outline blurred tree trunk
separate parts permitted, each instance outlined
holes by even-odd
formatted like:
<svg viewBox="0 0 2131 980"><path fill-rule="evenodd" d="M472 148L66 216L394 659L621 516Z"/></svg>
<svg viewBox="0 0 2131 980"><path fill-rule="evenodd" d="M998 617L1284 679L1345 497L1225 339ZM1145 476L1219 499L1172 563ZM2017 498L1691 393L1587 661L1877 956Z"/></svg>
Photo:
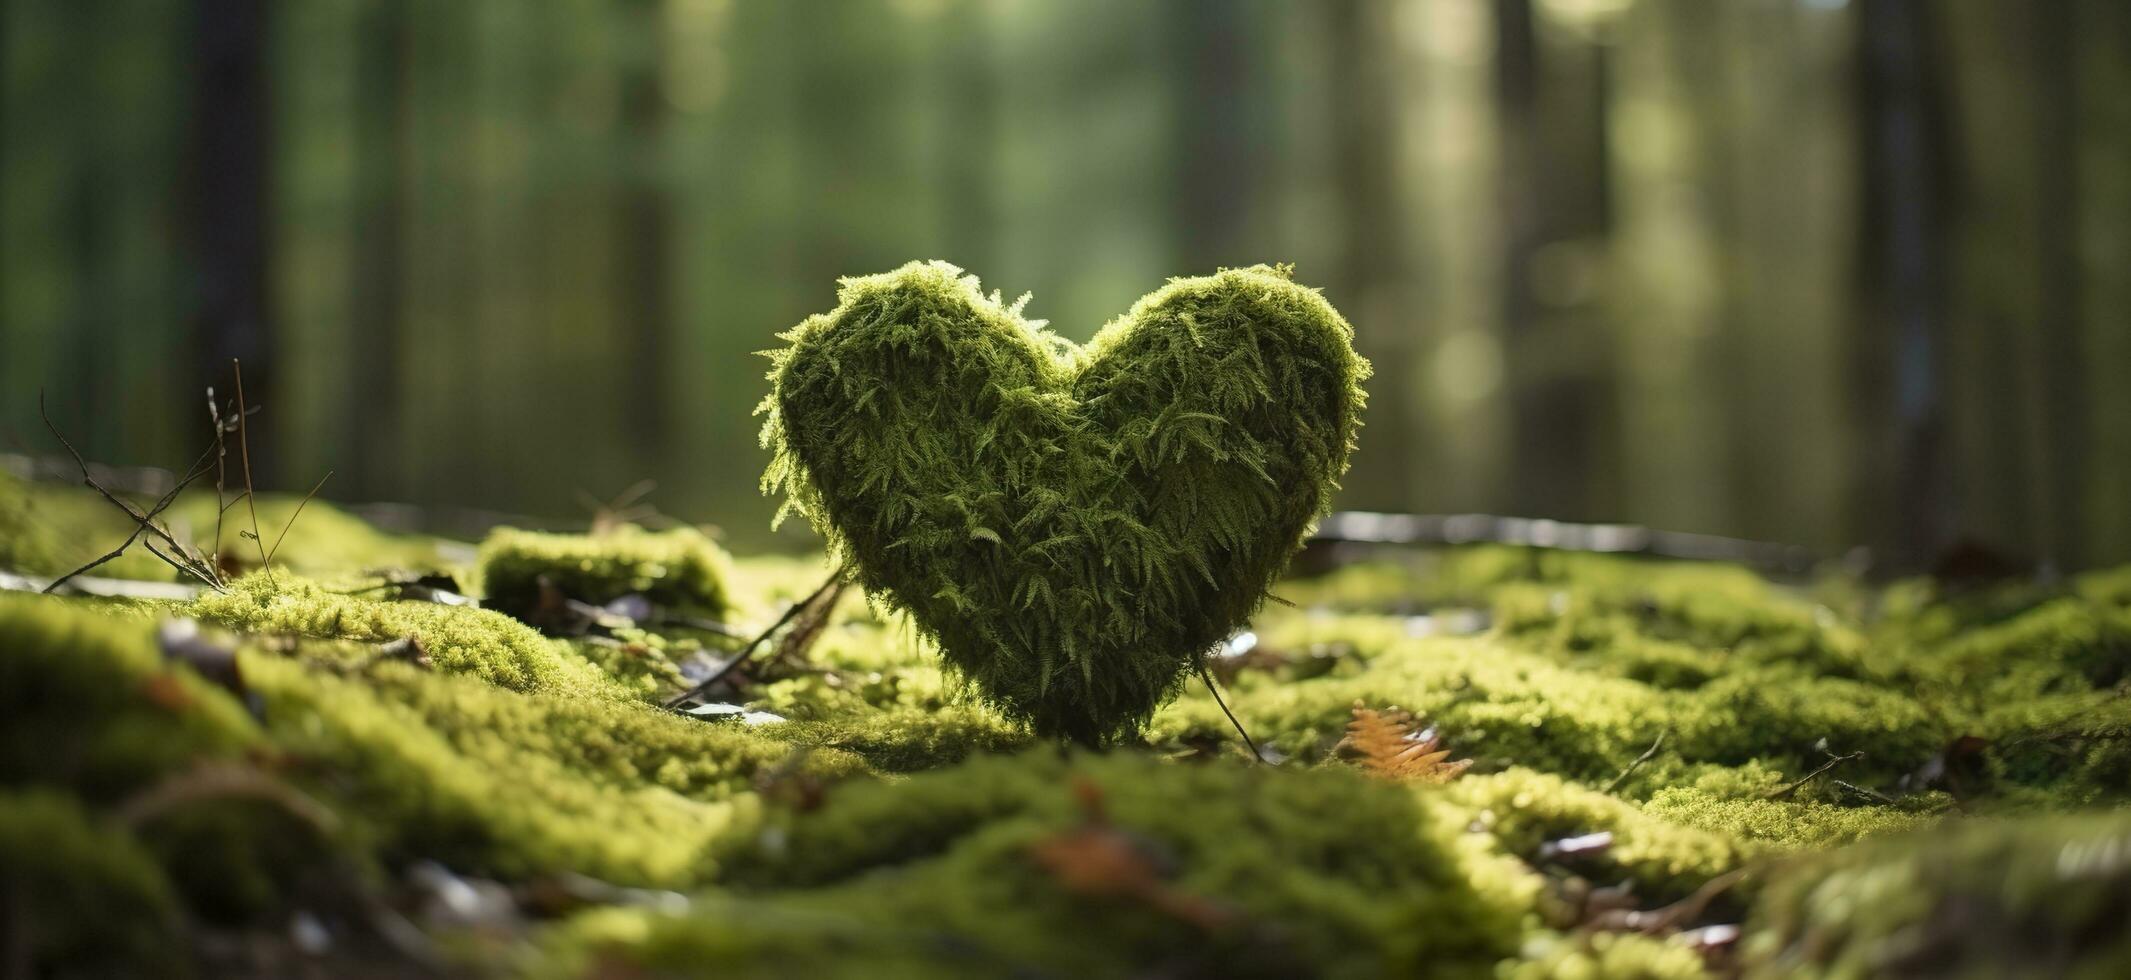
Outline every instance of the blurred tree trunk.
<svg viewBox="0 0 2131 980"><path fill-rule="evenodd" d="M1893 568L1913 570L1932 560L1947 545L1953 518L1952 490L1943 443L1942 389L1944 318L1943 208L1945 192L1943 120L1932 27L1933 4L1926 0L1862 0L1858 30L1863 191L1859 216L1861 296L1855 383L1861 418L1875 430L1860 438L1856 464L1866 539L1883 549Z"/></svg>
<svg viewBox="0 0 2131 980"><path fill-rule="evenodd" d="M1399 281L1410 273L1411 260L1400 222L1396 116L1389 96L1394 58L1387 42L1387 7L1372 0L1332 0L1322 7L1326 20L1333 122L1332 167L1340 232L1338 273L1329 279L1325 293L1355 326L1357 347L1374 365L1378 376L1365 420L1364 444L1374 449L1357 454L1347 484L1358 491L1349 495L1349 506L1408 509L1418 482L1410 467L1422 429L1421 393L1400 381L1420 360L1418 310L1405 306Z"/></svg>
<svg viewBox="0 0 2131 980"><path fill-rule="evenodd" d="M1210 275L1217 266L1245 264L1246 257L1238 251L1245 239L1261 174L1253 139L1261 114L1249 96L1250 68L1256 61L1249 36L1253 20L1240 13L1229 0L1184 0L1169 7L1171 32L1175 38L1176 138L1178 147L1173 176L1179 274Z"/></svg>
<svg viewBox="0 0 2131 980"><path fill-rule="evenodd" d="M2045 455L2040 500L2045 511L2038 522L2043 556L2060 567L2079 568L2085 561L2083 503L2089 421L2084 385L2081 293L2079 167L2081 154L2076 125L2079 110L2078 47L2072 0L2051 0L2033 5L2035 83L2032 88L2036 147L2035 194L2037 309L2034 397L2040 402L2038 445Z"/></svg>
<svg viewBox="0 0 2131 980"><path fill-rule="evenodd" d="M2121 96L2131 89L2131 5L2117 0L2079 0L2076 26L2080 89L2090 94L2078 102L2076 128L2081 142L2079 192L2080 313L2087 347L2081 372L2085 387L2088 446L2085 457L2081 537L2087 545L2086 559L2096 562L2124 561L2131 552L2131 440L2131 387L2123 377L2131 356L2131 277L2123 273L2131 254L2131 101Z"/></svg>
<svg viewBox="0 0 2131 980"><path fill-rule="evenodd" d="M357 37L355 151L359 158L352 189L357 213L350 303L352 331L347 341L350 371L357 380L349 404L341 408L342 437L350 472L341 489L372 496L402 490L406 453L401 444L406 421L402 353L407 247L404 215L414 149L407 103L411 93L411 47L407 0L381 0L370 8Z"/></svg>
<svg viewBox="0 0 2131 980"><path fill-rule="evenodd" d="M277 401L275 343L269 316L267 234L269 187L268 105L265 82L268 9L264 0L197 0L195 5L196 91L192 173L195 184L192 236L198 267L198 300L193 331L193 385L215 385L218 394L228 397L231 359L243 361L245 395L252 406ZM252 427L249 435L253 457L269 461L276 457L265 448L272 427Z"/></svg>
<svg viewBox="0 0 2131 980"><path fill-rule="evenodd" d="M662 85L667 53L661 2L649 0L627 8L621 87L621 106L625 160L623 200L619 211L620 285L624 305L623 342L627 347L624 421L638 467L654 466L669 448L672 362L672 239L667 132L668 105Z"/></svg>
<svg viewBox="0 0 2131 980"><path fill-rule="evenodd" d="M1612 358L1605 344L1605 324L1594 315L1590 278L1595 275L1595 246L1608 232L1605 51L1602 46L1544 33L1530 0L1495 0L1495 91L1503 251L1501 281L1511 463L1503 499L1512 512L1577 519L1614 517L1607 448L1612 413L1604 367Z"/></svg>

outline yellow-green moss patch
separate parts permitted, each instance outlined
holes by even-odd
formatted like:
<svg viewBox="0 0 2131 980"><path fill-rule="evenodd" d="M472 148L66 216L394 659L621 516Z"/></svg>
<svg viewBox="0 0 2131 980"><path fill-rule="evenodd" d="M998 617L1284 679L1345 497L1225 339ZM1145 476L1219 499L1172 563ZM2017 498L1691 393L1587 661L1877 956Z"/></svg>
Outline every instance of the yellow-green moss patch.
<svg viewBox="0 0 2131 980"><path fill-rule="evenodd" d="M486 605L521 619L536 617L542 605L542 581L566 598L597 605L634 593L661 607L690 615L723 616L731 604L727 582L730 562L722 549L701 532L687 526L656 532L625 524L605 533L593 535L555 534L504 528L492 532L480 546L478 568Z"/></svg>

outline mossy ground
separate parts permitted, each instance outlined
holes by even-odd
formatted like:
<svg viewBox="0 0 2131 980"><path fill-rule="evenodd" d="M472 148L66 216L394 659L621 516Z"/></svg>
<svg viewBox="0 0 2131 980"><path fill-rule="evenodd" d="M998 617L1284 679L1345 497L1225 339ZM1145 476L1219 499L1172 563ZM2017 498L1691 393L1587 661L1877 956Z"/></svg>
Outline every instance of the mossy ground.
<svg viewBox="0 0 2131 980"><path fill-rule="evenodd" d="M447 568L471 552L379 533L314 502L278 566L184 604L0 594L0 916L48 975L228 973L233 942L257 962L495 970L536 975L1348 975L1688 977L1711 968L1680 930L1743 923L1745 934L1718 967L1852 976L2037 962L2067 974L2120 975L2131 821L2114 811L2131 791L2131 570L1954 593L1932 583L1776 585L1740 569L1489 548L1409 555L1280 585L1250 637L1216 658L1231 707L1281 765L1249 763L1212 698L1196 687L1156 714L1143 741L1096 755L1033 740L945 672L911 625L846 601L803 657L763 670L731 696L784 722L703 721L659 708L724 641L643 627L555 637L496 611L440 605L379 587L378 568ZM1414 710L1475 766L1445 786L1390 784L1333 757L1354 702ZM0 556L49 575L110 529L72 497L0 498ZM722 617L758 628L827 574L819 559L742 556L721 572ZM1650 909L1702 901L1669 927L1627 931L1605 909ZM601 555L520 547L512 559L583 569ZM636 562L628 593L679 586ZM157 639L172 616L206 624L191 640Z"/></svg>

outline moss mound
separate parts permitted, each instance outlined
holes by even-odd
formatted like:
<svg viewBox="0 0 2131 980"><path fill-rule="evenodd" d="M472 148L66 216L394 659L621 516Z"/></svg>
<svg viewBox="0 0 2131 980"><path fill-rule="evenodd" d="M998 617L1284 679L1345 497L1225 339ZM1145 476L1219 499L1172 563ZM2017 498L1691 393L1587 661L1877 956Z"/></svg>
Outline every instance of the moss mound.
<svg viewBox="0 0 2131 980"><path fill-rule="evenodd" d="M328 589L308 580L257 573L236 581L226 593L206 592L179 611L218 626L249 633L382 643L411 639L440 670L470 675L510 690L592 692L609 686L608 679L563 644L544 638L527 626L497 612L418 601L380 601Z"/></svg>
<svg viewBox="0 0 2131 980"><path fill-rule="evenodd" d="M1033 971L1095 977L1174 971L1188 975L1469 976L1484 973L1515 950L1523 912L1515 888L1475 886L1499 870L1460 845L1464 829L1405 790L1342 772L1261 773L1233 764L1178 766L1133 756L1067 758L1043 749L1026 755L984 759L896 784L853 785L813 812L773 811L752 832L733 837L731 888L722 901L688 918L595 919L579 925L567 963L594 958L655 973L701 971L707 946L743 972L845 975L984 976ZM745 903L739 921L768 931L735 938L733 903Z"/></svg>
<svg viewBox="0 0 2131 980"><path fill-rule="evenodd" d="M486 605L525 621L540 621L544 610L543 583L562 597L600 606L627 595L640 595L657 607L688 615L724 616L730 605L727 582L730 561L722 549L699 531L685 526L657 532L627 525L596 535L552 534L504 528L492 532L481 545L477 565Z"/></svg>
<svg viewBox="0 0 2131 980"><path fill-rule="evenodd" d="M109 827L71 798L44 789L24 792L0 791L0 914L7 916L10 961L44 977L90 977L123 975L130 970L153 964L162 976L183 976L191 973L180 943L181 911L158 864L141 844L121 829Z"/></svg>
<svg viewBox="0 0 2131 980"><path fill-rule="evenodd" d="M1975 821L1938 833L1907 836L1801 861L1778 876L1757 910L1749 963L1752 976L1836 976L1957 977L2047 976L2097 979L2131 974L2131 937L2124 932L2126 909L2131 909L2131 815L2113 812L2023 822Z"/></svg>
<svg viewBox="0 0 2131 980"><path fill-rule="evenodd" d="M773 358L764 442L776 455L763 481L822 532L872 596L910 616L992 703L1042 733L1098 745L1136 732L1177 690L1202 653L1245 622L1329 500L1358 429L1366 364L1351 349L1351 328L1316 291L1292 283L1286 271L1262 266L1173 282L1142 299L1083 348L1052 336L945 263L913 263L891 273L843 281L837 309L799 324Z"/></svg>

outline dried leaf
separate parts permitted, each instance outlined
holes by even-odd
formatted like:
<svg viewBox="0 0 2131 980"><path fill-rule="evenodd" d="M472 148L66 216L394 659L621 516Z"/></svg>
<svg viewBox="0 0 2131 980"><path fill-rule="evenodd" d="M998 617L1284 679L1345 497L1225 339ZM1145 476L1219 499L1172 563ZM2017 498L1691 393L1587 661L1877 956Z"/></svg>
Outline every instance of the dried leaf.
<svg viewBox="0 0 2131 980"><path fill-rule="evenodd" d="M1440 734L1432 727L1422 728L1411 714L1394 707L1379 712L1358 701L1354 704L1346 736L1335 750L1344 756L1353 759L1367 771L1389 779L1435 783L1447 782L1464 772L1472 763L1471 759L1449 760L1450 750L1443 747Z"/></svg>

